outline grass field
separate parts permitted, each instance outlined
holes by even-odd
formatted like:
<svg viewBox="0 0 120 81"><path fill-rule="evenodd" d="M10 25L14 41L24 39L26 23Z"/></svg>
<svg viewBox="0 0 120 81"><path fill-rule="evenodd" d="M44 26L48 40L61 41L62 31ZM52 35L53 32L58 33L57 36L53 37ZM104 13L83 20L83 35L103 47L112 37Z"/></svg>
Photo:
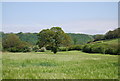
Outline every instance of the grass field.
<svg viewBox="0 0 120 81"><path fill-rule="evenodd" d="M3 69L2 67L3 73L3 79L117 79L118 77L118 56L112 55L96 54L92 54L84 53L80 51L59 52L56 54L50 53L52 52L46 51L48 52L34 53L36 52L24 53L13 53L5 52L1 55L3 55Z"/></svg>

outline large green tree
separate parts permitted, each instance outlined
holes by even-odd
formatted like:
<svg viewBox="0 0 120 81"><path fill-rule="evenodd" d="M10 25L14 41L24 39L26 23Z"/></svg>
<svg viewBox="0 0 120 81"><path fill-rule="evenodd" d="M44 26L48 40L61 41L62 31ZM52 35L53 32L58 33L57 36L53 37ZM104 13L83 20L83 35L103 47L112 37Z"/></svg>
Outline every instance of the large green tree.
<svg viewBox="0 0 120 81"><path fill-rule="evenodd" d="M53 27L50 29L45 29L39 32L38 34L39 38L38 37L39 40L37 44L38 44L40 48L43 47L47 47L47 46L51 47L51 51L55 53L57 53L58 48L61 46L68 46L70 44L71 40L69 36L59 27Z"/></svg>

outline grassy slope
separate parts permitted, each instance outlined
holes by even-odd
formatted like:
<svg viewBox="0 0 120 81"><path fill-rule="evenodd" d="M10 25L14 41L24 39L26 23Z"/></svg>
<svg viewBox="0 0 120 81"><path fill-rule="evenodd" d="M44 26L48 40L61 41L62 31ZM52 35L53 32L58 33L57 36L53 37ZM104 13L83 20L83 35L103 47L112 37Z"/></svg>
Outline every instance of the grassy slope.
<svg viewBox="0 0 120 81"><path fill-rule="evenodd" d="M110 44L118 44L118 40L120 40L120 38L118 39L118 38L116 39L106 40L102 42L105 43L112 45Z"/></svg>
<svg viewBox="0 0 120 81"><path fill-rule="evenodd" d="M116 39L105 40L101 43L106 44L110 45L109 46L118 48L118 40L120 40L120 38L116 38Z"/></svg>
<svg viewBox="0 0 120 81"><path fill-rule="evenodd" d="M72 51L68 52L59 52L56 54L50 53L52 52L34 53L3 53L3 78L6 79L19 79L23 78L30 79L64 79L62 78L69 79L106 79L118 78L118 56L111 55L95 54L89 54L78 51Z"/></svg>
<svg viewBox="0 0 120 81"><path fill-rule="evenodd" d="M116 39L102 40L101 41L90 42L92 43L86 44L87 45L87 48L83 49L84 50L84 52L89 52L89 53L93 53L94 52L94 53L98 53L99 50L99 53L104 53L104 52L102 52L104 49L106 52L105 53L108 53L108 54L118 54L118 51L116 50L120 47L118 47L118 40L120 40L120 38L119 39L117 38ZM103 49L103 48L105 48ZM89 50L91 50L89 51ZM102 49L102 50L101 49ZM95 50L96 50L96 51ZM101 50L101 51L100 51Z"/></svg>

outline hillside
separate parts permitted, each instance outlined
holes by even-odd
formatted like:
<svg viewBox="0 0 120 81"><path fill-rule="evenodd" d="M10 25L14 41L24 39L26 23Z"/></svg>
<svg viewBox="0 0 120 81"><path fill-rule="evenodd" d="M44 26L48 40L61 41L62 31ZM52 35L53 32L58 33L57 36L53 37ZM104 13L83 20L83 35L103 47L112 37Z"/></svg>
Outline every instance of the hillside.
<svg viewBox="0 0 120 81"><path fill-rule="evenodd" d="M84 44L90 41L93 41L94 39L91 35L83 34L78 34L72 33L68 33L68 34L72 39L72 43L75 45L80 44Z"/></svg>
<svg viewBox="0 0 120 81"><path fill-rule="evenodd" d="M85 52L92 53L99 53L108 54L112 54L116 55L120 53L118 47L118 40L120 40L120 38L118 38L114 39L104 40L93 42L90 43L85 45L82 50Z"/></svg>
<svg viewBox="0 0 120 81"><path fill-rule="evenodd" d="M118 40L120 40L120 38L116 38L116 39L107 40L103 40L103 43L112 44L118 44Z"/></svg>
<svg viewBox="0 0 120 81"><path fill-rule="evenodd" d="M71 37L72 41L72 44L75 45L82 44L86 44L86 43L91 41L104 39L105 40L111 39L120 38L120 33L119 35L120 28L118 28L111 31L109 31L104 35L94 35L82 34L68 33L67 34ZM37 33L23 33L21 32L16 34L20 37L21 40L29 43L33 45L35 45L37 43L38 39Z"/></svg>
<svg viewBox="0 0 120 81"><path fill-rule="evenodd" d="M21 40L29 43L33 45L35 45L36 44L38 40L37 33L25 33L19 32L21 33L17 33L17 34Z"/></svg>

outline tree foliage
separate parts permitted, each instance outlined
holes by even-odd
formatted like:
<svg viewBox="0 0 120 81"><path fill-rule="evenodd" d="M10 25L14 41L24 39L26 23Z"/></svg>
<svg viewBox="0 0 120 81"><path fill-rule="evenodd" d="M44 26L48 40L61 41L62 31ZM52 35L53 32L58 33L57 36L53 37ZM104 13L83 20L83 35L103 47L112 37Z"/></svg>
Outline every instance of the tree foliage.
<svg viewBox="0 0 120 81"><path fill-rule="evenodd" d="M93 41L94 40L93 36L85 34L80 34L70 33L66 33L71 37L72 41L72 43L73 45L77 45L81 44L79 45L85 44L90 41Z"/></svg>
<svg viewBox="0 0 120 81"><path fill-rule="evenodd" d="M19 37L14 34L8 34L7 36L3 38L3 42L2 43L4 48L11 48L19 45L20 40Z"/></svg>
<svg viewBox="0 0 120 81"><path fill-rule="evenodd" d="M102 39L104 39L104 35L100 34L95 35L92 37L94 37L94 41L104 40Z"/></svg>
<svg viewBox="0 0 120 81"><path fill-rule="evenodd" d="M57 53L58 49L58 47L62 46L63 45L67 45L65 46L69 45L71 40L69 36L65 33L64 32L60 27L53 27L50 29L45 29L39 32L38 35L39 39L38 37L39 40L37 44L38 44L40 48L43 47L47 47L47 46L51 47L51 51L55 53Z"/></svg>
<svg viewBox="0 0 120 81"><path fill-rule="evenodd" d="M83 34L67 33L65 34L67 34L66 37L66 38L70 38L71 40L72 41L69 40L65 41L67 40L64 41L64 45L68 43L65 42L69 41L68 42L70 41L72 43L70 44L76 45L80 44L84 44L90 41L93 41L93 37L91 35ZM16 35L20 37L18 38L22 41L27 42L34 46L34 44L35 46L38 40L38 36L36 35L39 33L24 33L20 32L16 34L14 33ZM0 37L0 38L4 37L9 33L5 33L1 32L2 33L2 37ZM68 35L69 35L69 36L68 37Z"/></svg>
<svg viewBox="0 0 120 81"><path fill-rule="evenodd" d="M20 40L23 41L30 43L32 45L36 45L38 39L37 34L38 33L24 33L20 32L15 35L19 36Z"/></svg>
<svg viewBox="0 0 120 81"><path fill-rule="evenodd" d="M12 52L29 52L30 50L29 46L31 46L26 42L21 41L17 35L13 34L7 34L7 35L3 37L3 43L2 41L3 50L9 51Z"/></svg>
<svg viewBox="0 0 120 81"><path fill-rule="evenodd" d="M118 28L112 31L108 31L105 35L105 39L109 39L120 38L120 28Z"/></svg>

